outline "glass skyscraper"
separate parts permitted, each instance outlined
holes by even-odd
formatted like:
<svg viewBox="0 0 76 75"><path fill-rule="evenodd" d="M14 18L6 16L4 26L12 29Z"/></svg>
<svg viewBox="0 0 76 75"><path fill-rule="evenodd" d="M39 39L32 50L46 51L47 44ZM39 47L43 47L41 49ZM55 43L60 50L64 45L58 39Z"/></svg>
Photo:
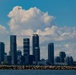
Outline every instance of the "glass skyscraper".
<svg viewBox="0 0 76 75"><path fill-rule="evenodd" d="M40 62L40 51L39 42L39 38L38 34L33 34L32 40L33 50L33 54L35 58L35 62L38 63L39 60Z"/></svg>
<svg viewBox="0 0 76 75"><path fill-rule="evenodd" d="M54 63L54 43L49 43L48 46L48 63L51 65L55 64Z"/></svg>
<svg viewBox="0 0 76 75"><path fill-rule="evenodd" d="M25 57L29 55L30 53L30 42L29 38L24 38L23 41L23 54Z"/></svg>
<svg viewBox="0 0 76 75"><path fill-rule="evenodd" d="M28 65L29 64L29 60L30 50L30 42L29 38L24 38L23 41L23 55L25 59L25 60L24 64Z"/></svg>
<svg viewBox="0 0 76 75"><path fill-rule="evenodd" d="M0 63L3 63L4 62L4 58L5 50L5 44L2 42L0 42Z"/></svg>
<svg viewBox="0 0 76 75"><path fill-rule="evenodd" d="M17 48L16 39L16 35L10 35L10 52L11 60L11 64L17 64Z"/></svg>

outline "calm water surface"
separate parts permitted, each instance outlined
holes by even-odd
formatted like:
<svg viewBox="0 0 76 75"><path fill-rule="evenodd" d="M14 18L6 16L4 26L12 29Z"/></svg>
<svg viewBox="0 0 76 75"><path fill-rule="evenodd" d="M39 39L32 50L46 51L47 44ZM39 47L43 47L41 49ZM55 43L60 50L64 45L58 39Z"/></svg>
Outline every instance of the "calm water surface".
<svg viewBox="0 0 76 75"><path fill-rule="evenodd" d="M76 71L74 70L0 70L0 75L76 75Z"/></svg>

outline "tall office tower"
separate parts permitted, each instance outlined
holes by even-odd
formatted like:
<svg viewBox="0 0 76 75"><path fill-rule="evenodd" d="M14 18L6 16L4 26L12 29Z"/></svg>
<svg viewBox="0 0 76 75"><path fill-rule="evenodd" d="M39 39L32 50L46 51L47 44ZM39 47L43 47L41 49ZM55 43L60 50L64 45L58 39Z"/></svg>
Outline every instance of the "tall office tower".
<svg viewBox="0 0 76 75"><path fill-rule="evenodd" d="M64 63L64 59L66 56L65 51L64 53L63 51L59 53L60 58L60 62L63 63Z"/></svg>
<svg viewBox="0 0 76 75"><path fill-rule="evenodd" d="M25 57L29 55L30 53L30 42L29 38L24 38L23 41L23 54Z"/></svg>
<svg viewBox="0 0 76 75"><path fill-rule="evenodd" d="M10 38L10 52L11 60L11 64L17 64L17 48L16 39L16 35L11 35Z"/></svg>
<svg viewBox="0 0 76 75"><path fill-rule="evenodd" d="M30 42L29 38L24 38L23 41L23 55L25 59L25 62L24 62L27 66L29 64L29 60L30 50Z"/></svg>
<svg viewBox="0 0 76 75"><path fill-rule="evenodd" d="M5 44L2 42L0 42L0 63L3 63L4 61L5 49Z"/></svg>
<svg viewBox="0 0 76 75"><path fill-rule="evenodd" d="M49 43L48 46L48 63L51 65L55 64L54 63L54 43Z"/></svg>
<svg viewBox="0 0 76 75"><path fill-rule="evenodd" d="M33 34L32 41L33 50L33 54L35 58L35 62L38 63L39 60L40 62L40 51L39 42L39 38L38 34Z"/></svg>

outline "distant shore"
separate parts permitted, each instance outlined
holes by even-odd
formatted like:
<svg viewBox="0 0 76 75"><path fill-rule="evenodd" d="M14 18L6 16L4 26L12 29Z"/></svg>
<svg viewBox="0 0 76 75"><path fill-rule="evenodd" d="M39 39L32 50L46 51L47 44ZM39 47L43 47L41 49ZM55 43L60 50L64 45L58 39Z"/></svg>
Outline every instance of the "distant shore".
<svg viewBox="0 0 76 75"><path fill-rule="evenodd" d="M18 65L20 66L16 65L0 65L0 70L76 70L76 66L22 66Z"/></svg>

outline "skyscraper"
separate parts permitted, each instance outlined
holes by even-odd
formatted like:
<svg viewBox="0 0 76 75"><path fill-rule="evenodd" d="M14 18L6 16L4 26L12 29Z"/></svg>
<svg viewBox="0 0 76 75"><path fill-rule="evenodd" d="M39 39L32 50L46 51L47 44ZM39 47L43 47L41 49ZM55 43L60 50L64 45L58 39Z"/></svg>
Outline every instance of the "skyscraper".
<svg viewBox="0 0 76 75"><path fill-rule="evenodd" d="M23 41L23 54L25 57L29 55L30 53L30 42L29 38L24 38Z"/></svg>
<svg viewBox="0 0 76 75"><path fill-rule="evenodd" d="M50 65L53 65L54 63L54 43L49 43L48 46L48 61Z"/></svg>
<svg viewBox="0 0 76 75"><path fill-rule="evenodd" d="M10 52L11 60L11 64L17 64L17 48L16 39L16 35L10 35Z"/></svg>
<svg viewBox="0 0 76 75"><path fill-rule="evenodd" d="M0 42L0 63L3 63L4 62L4 58L5 50L5 44L2 42Z"/></svg>
<svg viewBox="0 0 76 75"><path fill-rule="evenodd" d="M24 64L28 65L29 64L29 60L30 48L30 42L29 38L24 38L23 41L23 53L25 60Z"/></svg>
<svg viewBox="0 0 76 75"><path fill-rule="evenodd" d="M32 40L33 50L33 54L35 58L35 61L37 64L40 59L40 51L39 42L39 38L38 34L34 34L32 39L33 41Z"/></svg>

